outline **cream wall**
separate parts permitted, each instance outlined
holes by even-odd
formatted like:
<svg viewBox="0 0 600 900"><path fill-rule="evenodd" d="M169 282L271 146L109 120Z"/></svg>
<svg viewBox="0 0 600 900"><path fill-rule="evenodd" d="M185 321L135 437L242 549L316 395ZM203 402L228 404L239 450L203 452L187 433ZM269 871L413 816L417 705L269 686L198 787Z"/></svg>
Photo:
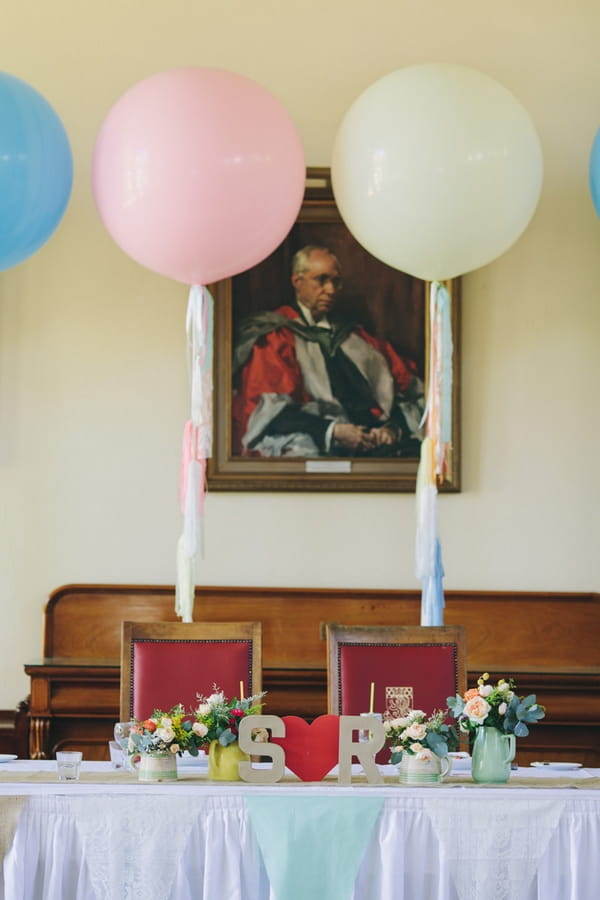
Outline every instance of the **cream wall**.
<svg viewBox="0 0 600 900"><path fill-rule="evenodd" d="M600 255L600 228L586 184L589 150L600 121L600 6L593 0L507 0L503 3L427 0L306 0L302 5L271 1L109 0L91 5L80 0L22 0L2 10L0 68L37 87L58 112L71 139L75 164L74 194L60 229L36 255L0 276L0 601L3 627L0 639L0 709L14 706L28 691L22 663L40 653L43 605L51 589L68 582L173 583L175 545L180 526L177 498L180 435L188 404L184 348L185 287L149 272L128 259L105 233L96 213L90 187L90 161L97 132L110 107L127 88L149 74L178 65L216 65L249 76L271 90L290 112L303 139L308 165L329 165L333 139L344 112L363 89L391 70L417 62L455 62L481 70L507 86L527 108L539 132L545 159L545 179L539 207L526 233L504 257L465 278L462 328L463 492L439 499L447 588L598 590L600 567L597 547L599 430L597 422ZM206 560L198 566L198 583L261 585L413 588L414 496L408 495L247 494L208 495Z"/></svg>

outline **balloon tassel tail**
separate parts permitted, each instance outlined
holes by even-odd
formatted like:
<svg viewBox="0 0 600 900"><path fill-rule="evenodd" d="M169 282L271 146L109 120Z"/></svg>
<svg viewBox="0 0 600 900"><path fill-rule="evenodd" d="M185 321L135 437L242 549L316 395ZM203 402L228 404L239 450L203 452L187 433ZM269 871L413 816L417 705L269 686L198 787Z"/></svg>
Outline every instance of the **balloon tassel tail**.
<svg viewBox="0 0 600 900"><path fill-rule="evenodd" d="M191 384L191 416L184 428L180 485L180 504L183 516L183 530L177 545L177 572L175 598L175 612L186 622L192 622L195 590L194 566L197 555L204 556L204 503L206 491L206 460L212 453L212 369L213 303L211 295L205 287L193 286L190 291L186 321L189 356L189 369Z"/></svg>

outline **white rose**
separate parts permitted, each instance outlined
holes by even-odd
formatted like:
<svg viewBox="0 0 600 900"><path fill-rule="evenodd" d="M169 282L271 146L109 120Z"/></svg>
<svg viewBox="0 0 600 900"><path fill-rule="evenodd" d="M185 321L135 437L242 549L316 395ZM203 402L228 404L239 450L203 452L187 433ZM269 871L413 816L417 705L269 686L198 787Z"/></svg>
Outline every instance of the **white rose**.
<svg viewBox="0 0 600 900"><path fill-rule="evenodd" d="M168 717L162 717L160 721L160 725L164 728L170 728L172 725L172 719Z"/></svg>
<svg viewBox="0 0 600 900"><path fill-rule="evenodd" d="M199 722L195 722L192 726L192 731L200 737L204 737L208 732L207 726L203 723Z"/></svg>
<svg viewBox="0 0 600 900"><path fill-rule="evenodd" d="M385 731L388 732L393 729L393 725L391 720L385 720L383 724L384 728Z"/></svg>
<svg viewBox="0 0 600 900"><path fill-rule="evenodd" d="M213 694L208 697L208 704L212 707L220 705L224 702L224 696L223 692L219 692Z"/></svg>
<svg viewBox="0 0 600 900"><path fill-rule="evenodd" d="M503 716L506 712L507 708L507 704L506 702L502 702L499 706L498 709L498 713Z"/></svg>
<svg viewBox="0 0 600 900"><path fill-rule="evenodd" d="M422 744L418 742L414 742L411 746L412 751L416 754L418 754L425 749Z"/></svg>
<svg viewBox="0 0 600 900"><path fill-rule="evenodd" d="M173 729L170 727L162 727L157 729L155 733L157 738L161 741L166 743L170 743L175 737Z"/></svg>
<svg viewBox="0 0 600 900"><path fill-rule="evenodd" d="M209 703L203 703L198 706L196 711L198 715L203 716L208 716L211 712L211 707Z"/></svg>
<svg viewBox="0 0 600 900"><path fill-rule="evenodd" d="M483 697L487 697L488 696L492 693L493 689L491 685L487 684L488 685L484 685L480 686L479 691L479 695Z"/></svg>
<svg viewBox="0 0 600 900"><path fill-rule="evenodd" d="M433 756L432 751L427 748L422 748L417 754L417 759L428 762L432 760Z"/></svg>
<svg viewBox="0 0 600 900"><path fill-rule="evenodd" d="M504 692L509 690L509 686L508 682L502 682L504 683L498 685L497 690L501 692Z"/></svg>
<svg viewBox="0 0 600 900"><path fill-rule="evenodd" d="M407 732L409 738L417 740L421 740L425 737L426 733L426 726L422 723L415 722L407 728Z"/></svg>
<svg viewBox="0 0 600 900"><path fill-rule="evenodd" d="M179 752L180 748L178 744L177 743L173 743L170 747L170 752L174 754L178 752Z"/></svg>

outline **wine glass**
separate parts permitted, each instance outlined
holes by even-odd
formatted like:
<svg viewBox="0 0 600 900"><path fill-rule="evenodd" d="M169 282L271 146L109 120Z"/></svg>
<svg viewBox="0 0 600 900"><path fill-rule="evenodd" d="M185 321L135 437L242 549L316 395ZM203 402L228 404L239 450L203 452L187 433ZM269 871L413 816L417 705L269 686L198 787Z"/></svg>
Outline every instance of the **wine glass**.
<svg viewBox="0 0 600 900"><path fill-rule="evenodd" d="M126 722L117 722L114 727L114 736L116 741L119 745L123 753L123 764L125 769L130 769L128 747L130 732L135 723L131 721Z"/></svg>

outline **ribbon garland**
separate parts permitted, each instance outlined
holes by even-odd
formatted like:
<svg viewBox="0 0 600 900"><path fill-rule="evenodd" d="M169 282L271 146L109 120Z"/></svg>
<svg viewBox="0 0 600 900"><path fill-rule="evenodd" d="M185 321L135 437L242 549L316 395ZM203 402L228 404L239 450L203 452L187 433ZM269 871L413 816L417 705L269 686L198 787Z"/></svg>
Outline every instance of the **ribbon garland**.
<svg viewBox="0 0 600 900"><path fill-rule="evenodd" d="M416 533L416 575L422 582L421 625L442 625L444 601L442 581L444 574L438 527L437 504L438 485L444 482L450 467L452 424L452 356L453 352L450 310L450 296L445 286L439 282L432 282L430 286L429 309L430 332L428 397L422 422L425 426L425 437L422 443L416 489L417 524Z"/></svg>
<svg viewBox="0 0 600 900"><path fill-rule="evenodd" d="M195 590L194 565L197 554L204 558L204 503L206 491L206 460L212 454L212 394L213 298L205 286L194 285L190 289L186 319L188 370L191 388L190 419L185 423L183 435L179 498L183 519L183 529L177 545L177 570L175 604L175 612L185 622L192 622Z"/></svg>

